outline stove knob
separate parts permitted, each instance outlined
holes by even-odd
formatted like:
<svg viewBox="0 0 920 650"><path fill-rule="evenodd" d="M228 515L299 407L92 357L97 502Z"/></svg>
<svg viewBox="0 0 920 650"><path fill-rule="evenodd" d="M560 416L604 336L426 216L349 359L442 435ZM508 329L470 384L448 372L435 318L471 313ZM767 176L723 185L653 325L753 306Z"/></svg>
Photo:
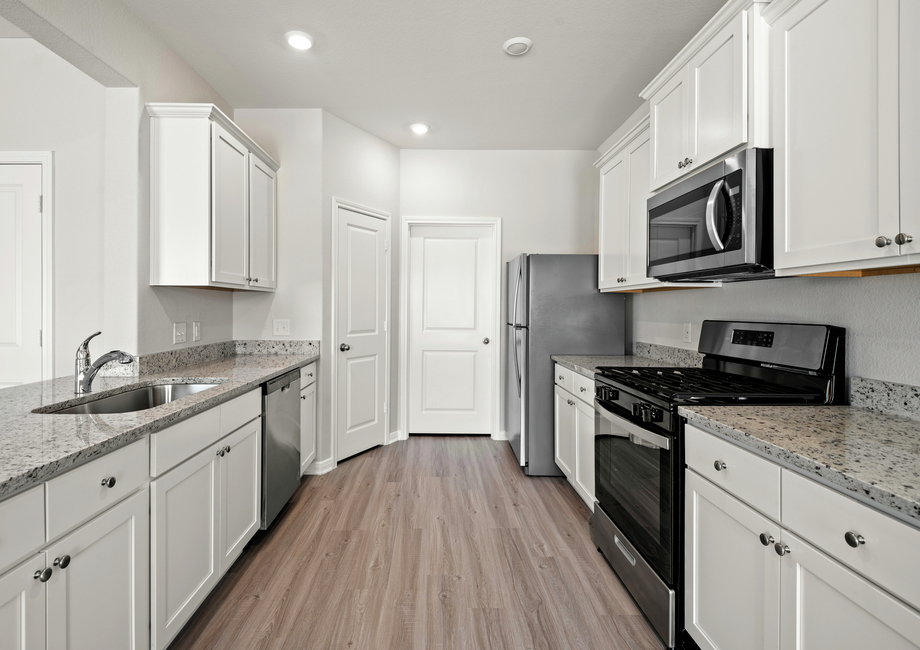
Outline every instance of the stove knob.
<svg viewBox="0 0 920 650"><path fill-rule="evenodd" d="M653 422L653 409L647 406L643 406L645 407L641 409L641 415L643 423L649 423Z"/></svg>
<svg viewBox="0 0 920 650"><path fill-rule="evenodd" d="M663 421L663 412L661 409L650 407L648 410L648 412L650 419L645 421L654 423Z"/></svg>

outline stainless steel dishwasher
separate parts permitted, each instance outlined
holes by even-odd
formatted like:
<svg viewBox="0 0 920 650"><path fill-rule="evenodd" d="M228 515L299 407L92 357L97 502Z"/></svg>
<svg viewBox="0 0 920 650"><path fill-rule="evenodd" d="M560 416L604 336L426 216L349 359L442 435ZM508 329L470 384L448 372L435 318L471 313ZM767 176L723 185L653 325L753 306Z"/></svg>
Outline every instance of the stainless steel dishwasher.
<svg viewBox="0 0 920 650"><path fill-rule="evenodd" d="M261 529L268 528L296 490L300 483L300 370L297 369L276 378L263 385L263 397L262 420L263 425L262 448L262 490Z"/></svg>

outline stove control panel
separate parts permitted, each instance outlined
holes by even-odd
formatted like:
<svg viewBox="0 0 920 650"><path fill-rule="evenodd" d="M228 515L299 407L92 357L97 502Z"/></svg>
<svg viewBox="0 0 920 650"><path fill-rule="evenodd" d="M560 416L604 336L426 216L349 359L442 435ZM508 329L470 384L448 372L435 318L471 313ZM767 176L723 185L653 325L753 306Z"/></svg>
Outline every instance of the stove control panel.
<svg viewBox="0 0 920 650"><path fill-rule="evenodd" d="M771 331L757 331L737 329L732 331L731 344L772 348L774 340L775 333Z"/></svg>
<svg viewBox="0 0 920 650"><path fill-rule="evenodd" d="M601 401L612 402L619 400L619 391L607 386L596 386L595 395L597 399Z"/></svg>
<svg viewBox="0 0 920 650"><path fill-rule="evenodd" d="M635 403L633 406L633 416L642 420L642 422L646 423L663 422L663 413L662 409L653 406L649 404L639 403Z"/></svg>

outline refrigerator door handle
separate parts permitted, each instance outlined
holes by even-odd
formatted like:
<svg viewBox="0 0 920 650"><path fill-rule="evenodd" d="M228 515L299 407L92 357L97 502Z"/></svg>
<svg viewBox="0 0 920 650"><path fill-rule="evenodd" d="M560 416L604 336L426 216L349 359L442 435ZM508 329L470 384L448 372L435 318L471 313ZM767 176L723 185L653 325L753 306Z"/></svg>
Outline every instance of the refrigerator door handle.
<svg viewBox="0 0 920 650"><path fill-rule="evenodd" d="M517 339L519 330L516 328L513 329L514 337L514 356L518 390L519 397L522 396L522 378L518 352Z"/></svg>
<svg viewBox="0 0 920 650"><path fill-rule="evenodd" d="M523 277L523 266L518 267L518 274L515 285L513 309L511 324L515 327L519 325L517 318L517 311L520 285Z"/></svg>

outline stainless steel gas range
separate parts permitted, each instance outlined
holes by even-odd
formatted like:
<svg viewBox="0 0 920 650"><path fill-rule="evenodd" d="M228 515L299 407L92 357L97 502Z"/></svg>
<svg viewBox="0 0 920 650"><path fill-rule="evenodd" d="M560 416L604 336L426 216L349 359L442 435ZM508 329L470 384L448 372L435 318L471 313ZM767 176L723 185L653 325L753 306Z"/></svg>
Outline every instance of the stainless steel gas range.
<svg viewBox="0 0 920 650"><path fill-rule="evenodd" d="M595 541L667 647L695 647L683 631L683 480L685 463L683 453L683 422L676 412L679 405L817 405L846 403L845 382L845 330L835 326L745 322L703 321L699 350L704 356L702 368L634 368L600 367L595 377L596 434L595 439L595 478L596 482Z"/></svg>

